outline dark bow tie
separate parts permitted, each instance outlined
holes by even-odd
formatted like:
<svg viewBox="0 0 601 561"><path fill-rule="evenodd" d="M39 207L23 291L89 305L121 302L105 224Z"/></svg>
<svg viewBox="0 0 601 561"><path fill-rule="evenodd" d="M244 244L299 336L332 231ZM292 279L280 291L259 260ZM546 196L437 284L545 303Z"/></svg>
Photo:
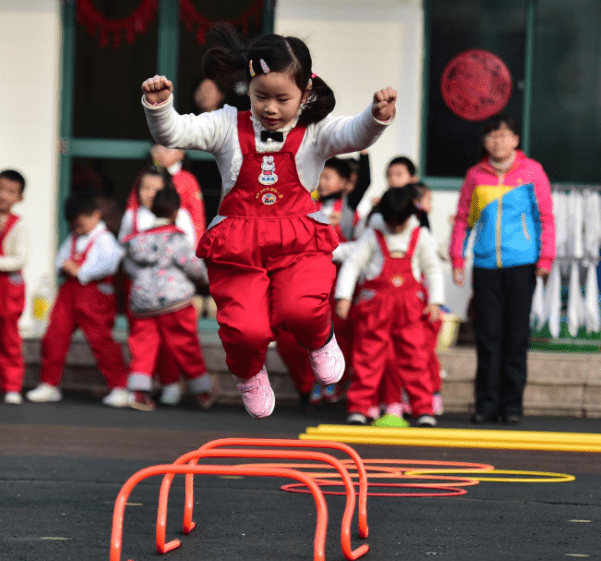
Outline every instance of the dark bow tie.
<svg viewBox="0 0 601 561"><path fill-rule="evenodd" d="M275 142L283 142L284 138L282 132L275 132L267 130L262 130L260 136L261 141L264 142L271 140Z"/></svg>

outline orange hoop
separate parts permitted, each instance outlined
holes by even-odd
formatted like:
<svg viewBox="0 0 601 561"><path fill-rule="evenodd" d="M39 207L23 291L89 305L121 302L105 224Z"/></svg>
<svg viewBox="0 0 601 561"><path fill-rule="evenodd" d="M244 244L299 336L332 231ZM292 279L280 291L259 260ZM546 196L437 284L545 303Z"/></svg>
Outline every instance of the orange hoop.
<svg viewBox="0 0 601 561"><path fill-rule="evenodd" d="M314 561L325 561L325 545L328 517L327 505L321 491L311 477L301 472L285 468L262 468L242 466L202 465L156 465L141 470L130 477L122 487L116 500L114 509L111 539L110 561L121 561L121 556L124 512L126 503L132 489L142 480L156 475L165 474L173 475L178 474L229 475L281 477L295 479L310 488L316 504L317 514L314 548Z"/></svg>

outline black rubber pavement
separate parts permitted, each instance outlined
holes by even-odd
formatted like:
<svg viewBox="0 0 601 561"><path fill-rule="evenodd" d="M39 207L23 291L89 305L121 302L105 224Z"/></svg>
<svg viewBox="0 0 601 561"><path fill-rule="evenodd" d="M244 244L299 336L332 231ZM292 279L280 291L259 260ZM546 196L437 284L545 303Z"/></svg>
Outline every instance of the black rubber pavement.
<svg viewBox="0 0 601 561"><path fill-rule="evenodd" d="M63 402L51 404L0 405L0 559L14 561L109 560L113 504L123 483L135 472L150 465L168 463L209 441L223 437L296 438L311 425L343 423L345 413L340 409L311 409L301 413L293 407L277 406L272 418L261 421L251 419L241 406L221 405L203 413L186 404L176 408L161 408L151 413L111 409L86 396L68 394ZM353 446L363 458L428 460L489 463L497 469L568 473L577 479L563 483L482 482L467 489L467 495L444 498L370 497L368 503L369 538L361 541L357 534L356 514L353 524L353 548L367 541L371 547L364 560L427 559L450 561L601 559L601 458L599 454L557 452L365 445ZM289 493L279 490L285 479L196 476L195 494L197 527L189 536L182 536L183 476L174 479L169 505L167 539L180 538L183 546L163 557L176 561L207 560L281 561L312 560L316 508L310 495ZM125 513L122 560L155 560L163 558L155 550L155 528L160 476L144 480L132 491ZM531 430L600 433L601 420L527 417L515 430ZM345 498L327 495L329 522L325 556L329 560L344 560L340 547L340 526ZM443 415L440 427L471 428L464 415ZM211 463L242 463L219 460Z"/></svg>

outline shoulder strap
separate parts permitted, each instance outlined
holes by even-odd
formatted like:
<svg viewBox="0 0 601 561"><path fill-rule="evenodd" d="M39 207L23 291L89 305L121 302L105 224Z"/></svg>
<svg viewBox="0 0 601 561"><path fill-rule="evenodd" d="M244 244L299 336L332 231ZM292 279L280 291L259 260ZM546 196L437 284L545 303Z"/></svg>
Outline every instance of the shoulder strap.
<svg viewBox="0 0 601 561"><path fill-rule="evenodd" d="M301 144L305 134L306 130L306 125L296 125L288 134L284 143L282 150L296 154Z"/></svg>
<svg viewBox="0 0 601 561"><path fill-rule="evenodd" d="M387 244L386 243L384 234L380 231L374 228L374 232L379 245L380 249L382 253L385 258L388 258L390 255Z"/></svg>
<svg viewBox="0 0 601 561"><path fill-rule="evenodd" d="M135 234L139 233L138 224L138 211L139 207L136 207L132 209L132 229L131 234Z"/></svg>
<svg viewBox="0 0 601 561"><path fill-rule="evenodd" d="M176 233L185 234L180 228L173 224L166 224L168 225L158 226L150 229L142 233L141 235L154 234L164 232L172 232Z"/></svg>
<svg viewBox="0 0 601 561"><path fill-rule="evenodd" d="M72 237L71 242L71 246L70 257L74 257L76 254L76 244L78 236L76 234L72 233L71 236Z"/></svg>
<svg viewBox="0 0 601 561"><path fill-rule="evenodd" d="M19 221L20 217L9 212L6 223L0 232L0 245L12 229L18 221Z"/></svg>
<svg viewBox="0 0 601 561"><path fill-rule="evenodd" d="M407 251L406 256L410 258L412 257L416 247L420 232L420 226L418 226L412 231L411 236L410 243Z"/></svg>
<svg viewBox="0 0 601 561"><path fill-rule="evenodd" d="M89 241L82 254L82 258L85 260L90 250L98 238L108 230L102 230L98 232L89 240Z"/></svg>
<svg viewBox="0 0 601 561"><path fill-rule="evenodd" d="M238 136L240 147L243 154L252 153L256 151L255 135L253 125L251 119L251 113L250 110L237 113Z"/></svg>

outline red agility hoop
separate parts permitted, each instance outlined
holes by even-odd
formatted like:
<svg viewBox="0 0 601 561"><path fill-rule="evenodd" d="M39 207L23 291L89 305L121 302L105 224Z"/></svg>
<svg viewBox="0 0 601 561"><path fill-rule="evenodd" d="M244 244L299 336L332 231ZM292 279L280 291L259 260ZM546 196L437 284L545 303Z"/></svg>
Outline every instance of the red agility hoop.
<svg viewBox="0 0 601 561"><path fill-rule="evenodd" d="M384 493L369 491L368 495L371 497L434 498L459 496L467 494L467 490L460 487L434 484L390 483L370 483L370 488L374 487L395 488L407 488L432 489L437 492L409 493L392 492ZM293 493L307 494L311 491L306 489L302 483L293 483L284 485L280 488L285 491ZM340 482L330 481L314 480L320 488L324 495L343 495L343 492L333 491L324 491L322 488L332 486L341 486Z"/></svg>

